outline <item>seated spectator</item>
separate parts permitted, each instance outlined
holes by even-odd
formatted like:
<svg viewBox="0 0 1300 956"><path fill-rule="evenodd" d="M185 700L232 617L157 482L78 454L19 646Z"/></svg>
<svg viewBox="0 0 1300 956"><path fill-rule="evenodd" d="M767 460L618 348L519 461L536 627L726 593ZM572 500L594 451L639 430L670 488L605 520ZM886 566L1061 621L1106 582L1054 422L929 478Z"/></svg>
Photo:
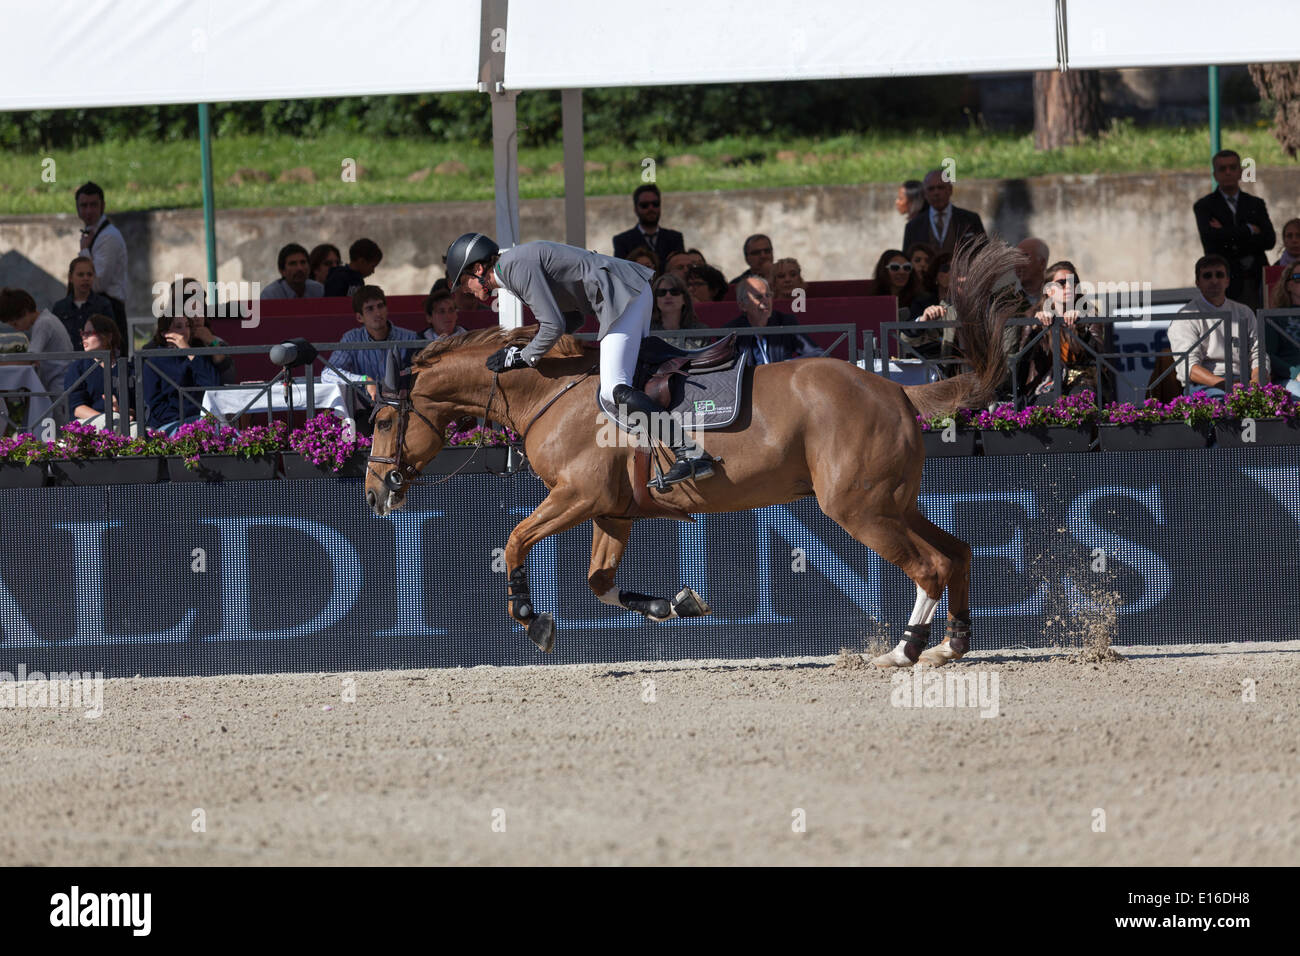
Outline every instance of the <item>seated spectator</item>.
<svg viewBox="0 0 1300 956"><path fill-rule="evenodd" d="M743 244L742 251L748 267L745 271L735 278L731 279L728 285L734 285L751 276L758 276L770 281L771 269L773 261L773 243L767 235L757 234L747 238Z"/></svg>
<svg viewBox="0 0 1300 956"><path fill-rule="evenodd" d="M658 273L659 265L659 260L657 255L647 246L640 246L631 250L625 258L629 260L643 265Z"/></svg>
<svg viewBox="0 0 1300 956"><path fill-rule="evenodd" d="M1033 324L1017 325L1007 324L1003 332L1003 349L1008 368L1008 377L1004 384L1004 396L1009 397L1013 376L1017 384L1016 393L1025 396L1030 382L1040 382L1050 368L1052 360L1047 336L1038 337L1042 327ZM1040 311L1046 280L1045 272L1050 253L1046 243L1037 238L1027 238L1015 246L1022 256L1015 270L1017 303L1014 318L1032 318Z"/></svg>
<svg viewBox="0 0 1300 956"><path fill-rule="evenodd" d="M651 323L652 332L662 330L670 331L708 328L696 315L685 282L674 273L666 273L653 281L654 300ZM705 337L668 338L668 341L679 348L694 349L705 347L715 340Z"/></svg>
<svg viewBox="0 0 1300 956"><path fill-rule="evenodd" d="M1078 293L1082 283L1074 265L1067 260L1063 260L1046 267L1044 293L1035 316L1044 328L1059 320L1062 324L1060 361L1062 370L1061 396L1092 390L1104 401L1110 401L1113 393L1113 371L1108 364L1103 364L1100 385L1097 374L1098 361L1092 353L1111 353L1109 331L1111 327L1108 323L1080 321L1095 314L1093 304ZM1055 400L1049 337L1045 340L1048 359L1037 379L1027 383L1026 390L1030 404L1049 404Z"/></svg>
<svg viewBox="0 0 1300 956"><path fill-rule="evenodd" d="M145 355L142 384L148 409L146 426L172 436L182 424L198 420L202 413L202 394L198 390L221 385L220 373L209 356L169 355ZM190 319L183 312L159 317L154 334L146 345L145 349L186 349L200 346L193 339Z"/></svg>
<svg viewBox="0 0 1300 956"><path fill-rule="evenodd" d="M921 283L924 291L913 299L909 312L917 322L943 320L947 317L951 300L949 283L952 253L946 252L935 257ZM913 357L912 350L924 359L937 362L941 372L950 373L951 360L956 354L956 328L944 328L919 331L901 331L902 338L910 347L902 357Z"/></svg>
<svg viewBox="0 0 1300 956"><path fill-rule="evenodd" d="M27 351L31 353L74 351L66 329L61 320L47 309L38 311L32 296L22 289L0 288L0 321L27 335L29 341ZM45 359L33 362L38 376L52 402L63 390L63 381L70 359ZM59 401L53 409L56 422L66 420L66 402Z"/></svg>
<svg viewBox="0 0 1300 956"><path fill-rule="evenodd" d="M803 288L805 283L803 279L799 262L795 258L787 257L774 262L772 268L772 290L775 298L781 299L791 297L796 289Z"/></svg>
<svg viewBox="0 0 1300 956"><path fill-rule="evenodd" d="M457 324L457 310L453 295L446 288L444 279L444 287L440 289L436 288L426 299L424 309L428 327L422 332L423 338L433 341L447 335L465 333L465 329Z"/></svg>
<svg viewBox="0 0 1300 956"><path fill-rule="evenodd" d="M211 329L211 320L203 283L194 278L183 278L178 282L171 283L169 303L163 312L163 317L184 316L190 324L190 340L193 348L220 348L229 344L215 335ZM215 367L223 385L235 384L237 380L233 359L228 355L216 354L207 357Z"/></svg>
<svg viewBox="0 0 1300 956"><path fill-rule="evenodd" d="M304 247L296 243L291 243L284 246L278 253L277 262L280 278L267 285L262 291L260 298L268 300L310 298L322 297L324 293L324 285L308 277L309 271L309 255Z"/></svg>
<svg viewBox="0 0 1300 956"><path fill-rule="evenodd" d="M112 303L106 296L92 291L95 276L93 259L80 255L70 263L68 274L68 295L54 304L50 309L66 327L73 350L82 349L80 331L91 314L114 315Z"/></svg>
<svg viewBox="0 0 1300 956"><path fill-rule="evenodd" d="M1300 262L1300 217L1286 222L1282 229L1282 237L1284 249L1275 264L1286 267L1295 265Z"/></svg>
<svg viewBox="0 0 1300 956"><path fill-rule="evenodd" d="M352 305L355 317L360 327L346 332L340 341L344 343L361 343L391 341L397 342L406 341L422 343L423 339L417 333L391 324L388 319L386 295L378 286L367 285L353 294ZM328 362L336 371L362 376L367 385L367 391L372 399L377 396L377 385L383 381L390 354L394 356L399 368L407 368L416 348L364 350L339 350L331 353ZM369 412L358 412L358 418L368 421Z"/></svg>
<svg viewBox="0 0 1300 956"><path fill-rule="evenodd" d="M75 360L66 371L63 386L70 391L68 397L73 417L100 429L112 429L114 424L105 413L105 362L102 357ZM84 352L106 350L111 353L108 362L111 370L112 392L111 406L113 417L117 418L121 411L118 400L119 388L117 360L123 354L123 345L119 331L113 319L103 315L90 315L86 320L79 334ZM128 420L134 405L135 383L128 366Z"/></svg>
<svg viewBox="0 0 1300 956"><path fill-rule="evenodd" d="M692 266L687 275L687 287L694 302L705 302L724 301L728 291L728 285L722 273L711 266Z"/></svg>
<svg viewBox="0 0 1300 956"><path fill-rule="evenodd" d="M1269 357L1272 382L1284 383L1289 391L1300 398L1300 316L1272 318L1266 326L1266 350ZM1270 309L1300 309L1300 262L1296 262L1286 269L1271 293L1269 304Z"/></svg>
<svg viewBox="0 0 1300 956"><path fill-rule="evenodd" d="M883 252L875 267L874 274L876 295L891 295L896 298L900 313L905 309L913 320L920 314L922 307L919 303L914 309L914 304L921 300L924 292L919 274L901 250L891 249Z"/></svg>
<svg viewBox="0 0 1300 956"><path fill-rule="evenodd" d="M899 187L895 205L896 210L905 220L909 220L927 206L923 189L923 182L916 180L907 180Z"/></svg>
<svg viewBox="0 0 1300 956"><path fill-rule="evenodd" d="M1228 346L1227 320L1207 319L1171 320L1168 334L1178 377L1188 395L1199 393L1212 397L1225 395L1225 350ZM1224 311L1231 313L1234 380L1241 383L1245 378L1240 367L1240 339L1244 335L1253 363L1249 376L1251 382L1257 382L1262 361L1261 346L1254 333L1254 312L1245 304L1227 299L1226 292L1230 279L1230 269L1227 260L1218 254L1208 254L1197 261L1195 271L1198 294L1181 309L1179 314Z"/></svg>
<svg viewBox="0 0 1300 956"><path fill-rule="evenodd" d="M697 249L693 248L686 251L690 259L691 266L700 265L708 265L707 261L703 253Z"/></svg>
<svg viewBox="0 0 1300 956"><path fill-rule="evenodd" d="M773 311L773 298L769 282L760 276L752 276L742 280L737 286L736 295L742 314L728 323L726 327L749 328L764 328L778 326L799 326L795 316ZM800 357L806 353L817 354L819 350L800 334L784 334L747 336L741 338L740 346L748 352L750 362L755 365L768 364Z"/></svg>
<svg viewBox="0 0 1300 956"><path fill-rule="evenodd" d="M365 279L373 274L384 256L376 243L369 239L363 238L354 242L349 248L349 263L345 266L337 266L330 271L324 284L325 296L351 296L364 285Z"/></svg>
<svg viewBox="0 0 1300 956"><path fill-rule="evenodd" d="M669 254L665 259L663 265L663 274L675 274L685 283L689 271L696 257L689 252L683 251L676 251Z"/></svg>
<svg viewBox="0 0 1300 956"><path fill-rule="evenodd" d="M936 250L933 245L927 242L913 242L904 251L904 255L913 265L914 271L921 279L924 288L924 278L929 269L930 264L937 254Z"/></svg>
<svg viewBox="0 0 1300 956"><path fill-rule="evenodd" d="M310 278L323 287L330 271L341 264L341 254L338 248L332 244L324 243L318 245L311 250L308 260Z"/></svg>

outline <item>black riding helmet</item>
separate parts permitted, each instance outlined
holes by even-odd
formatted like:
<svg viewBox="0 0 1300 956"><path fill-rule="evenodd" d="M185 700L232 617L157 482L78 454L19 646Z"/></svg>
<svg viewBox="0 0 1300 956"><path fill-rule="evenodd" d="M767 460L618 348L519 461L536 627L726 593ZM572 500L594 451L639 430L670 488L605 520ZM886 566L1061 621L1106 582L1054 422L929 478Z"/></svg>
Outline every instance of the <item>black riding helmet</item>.
<svg viewBox="0 0 1300 956"><path fill-rule="evenodd" d="M450 245L445 256L446 272L450 289L455 289L464 271L475 263L485 261L498 254L499 248L495 242L481 233L466 233L454 240Z"/></svg>

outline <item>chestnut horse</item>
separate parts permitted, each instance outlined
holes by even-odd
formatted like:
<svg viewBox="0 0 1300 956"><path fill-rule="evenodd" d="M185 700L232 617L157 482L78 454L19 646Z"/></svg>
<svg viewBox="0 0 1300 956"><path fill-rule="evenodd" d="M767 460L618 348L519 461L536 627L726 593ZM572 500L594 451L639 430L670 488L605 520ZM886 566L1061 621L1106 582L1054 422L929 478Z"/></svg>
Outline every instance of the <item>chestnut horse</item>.
<svg viewBox="0 0 1300 956"><path fill-rule="evenodd" d="M973 371L935 383L904 387L836 358L807 358L754 367L748 407L729 428L693 433L694 440L721 462L713 476L655 492L655 500L686 513L736 512L815 496L822 511L858 541L900 568L917 586L916 603L900 644L874 661L880 668L943 664L961 657L970 647L969 586L971 547L925 519L917 505L925 451L917 419L986 404L1006 372L1000 332L1012 309L1004 278L1019 261L1017 252L997 240L960 249L953 265L953 309L960 321L959 343ZM593 535L588 583L601 602L639 612L652 620L708 614L710 608L687 587L671 601L616 589L615 578L635 517L633 448L597 439L601 420L596 404L595 356L567 335L537 367L494 374L483 363L498 348L526 343L537 329L494 328L445 337L425 347L412 364L416 375L409 393L385 393L376 409L371 461L366 482L366 501L380 517L403 504L408 485L441 450L447 423L472 415L502 423L523 436L527 460L550 493L510 534L504 556L510 574L506 608L544 652L553 648L554 616L536 613L527 588L526 559L536 542L591 520ZM949 594L949 620L943 644L927 649L932 614L946 587Z"/></svg>

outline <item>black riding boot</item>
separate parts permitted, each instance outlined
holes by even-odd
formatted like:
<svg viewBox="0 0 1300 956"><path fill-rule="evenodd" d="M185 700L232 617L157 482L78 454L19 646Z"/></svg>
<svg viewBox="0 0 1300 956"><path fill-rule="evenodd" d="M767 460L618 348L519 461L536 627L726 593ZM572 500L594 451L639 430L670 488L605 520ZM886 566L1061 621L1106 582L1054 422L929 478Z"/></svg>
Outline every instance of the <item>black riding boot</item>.
<svg viewBox="0 0 1300 956"><path fill-rule="evenodd" d="M660 478L652 479L647 486L660 490L689 479L702 479L713 475L713 458L701 450L700 457L690 458L687 454L687 445L684 432L676 418L670 415L644 392L621 383L613 389L613 398L616 405L628 407L629 412L640 413L646 417L648 425L665 420L669 422L669 434L664 438L676 459L670 470Z"/></svg>

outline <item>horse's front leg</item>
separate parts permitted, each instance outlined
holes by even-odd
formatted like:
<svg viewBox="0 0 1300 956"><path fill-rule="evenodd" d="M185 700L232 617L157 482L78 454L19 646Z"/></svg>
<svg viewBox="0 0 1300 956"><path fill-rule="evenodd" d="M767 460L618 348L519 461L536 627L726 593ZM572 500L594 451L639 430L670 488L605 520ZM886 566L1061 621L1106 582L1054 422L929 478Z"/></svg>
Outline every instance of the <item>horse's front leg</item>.
<svg viewBox="0 0 1300 956"><path fill-rule="evenodd" d="M557 488L529 515L516 526L509 537L505 551L505 560L509 575L507 605L510 616L527 628L529 637L542 651L549 652L553 648L555 636L554 617L549 613L537 614L528 588L526 563L528 553L538 541L571 528L592 516L592 501Z"/></svg>
<svg viewBox="0 0 1300 956"><path fill-rule="evenodd" d="M709 613L709 606L691 588L683 588L673 600L618 589L615 584L616 571L625 551L632 524L632 520L603 517L594 519L591 563L587 582L599 600L606 604L631 610L641 614L651 621L659 622L675 617L701 616Z"/></svg>

